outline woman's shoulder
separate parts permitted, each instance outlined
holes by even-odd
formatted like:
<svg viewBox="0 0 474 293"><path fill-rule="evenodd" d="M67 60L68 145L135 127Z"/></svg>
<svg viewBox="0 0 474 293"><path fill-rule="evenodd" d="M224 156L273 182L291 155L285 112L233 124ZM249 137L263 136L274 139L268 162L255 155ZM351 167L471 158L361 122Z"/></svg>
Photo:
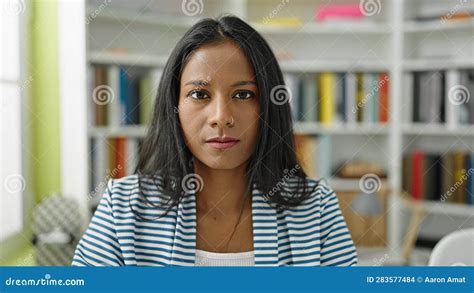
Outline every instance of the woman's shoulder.
<svg viewBox="0 0 474 293"><path fill-rule="evenodd" d="M302 191L301 178L291 181L289 185L292 190L299 193L303 191L305 199L301 202L297 209L304 209L316 206L322 207L335 200L337 201L337 198L333 189L331 188L326 179L322 178L315 179L310 177L305 177L302 181L305 185L305 189Z"/></svg>
<svg viewBox="0 0 474 293"><path fill-rule="evenodd" d="M109 180L107 188L112 201L120 201L129 200L133 197L135 197L138 195L144 195L153 196L164 197L164 193L162 187L162 178L157 176L149 177L141 176L137 174L127 176L113 179Z"/></svg>

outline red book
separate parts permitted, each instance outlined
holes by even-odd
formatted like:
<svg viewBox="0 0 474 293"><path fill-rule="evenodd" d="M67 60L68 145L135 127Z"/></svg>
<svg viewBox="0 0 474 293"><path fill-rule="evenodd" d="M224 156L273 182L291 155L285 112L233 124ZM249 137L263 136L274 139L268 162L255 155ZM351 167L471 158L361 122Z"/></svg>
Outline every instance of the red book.
<svg viewBox="0 0 474 293"><path fill-rule="evenodd" d="M411 189L412 197L416 200L421 200L424 192L423 187L423 167L424 155L422 151L418 150L417 150L413 153L412 158L413 162L412 183L412 191Z"/></svg>
<svg viewBox="0 0 474 293"><path fill-rule="evenodd" d="M389 119L389 103L388 99L389 89L389 77L387 73L381 73L379 76L379 82L381 86L380 88L379 95L379 121L382 123L387 123Z"/></svg>

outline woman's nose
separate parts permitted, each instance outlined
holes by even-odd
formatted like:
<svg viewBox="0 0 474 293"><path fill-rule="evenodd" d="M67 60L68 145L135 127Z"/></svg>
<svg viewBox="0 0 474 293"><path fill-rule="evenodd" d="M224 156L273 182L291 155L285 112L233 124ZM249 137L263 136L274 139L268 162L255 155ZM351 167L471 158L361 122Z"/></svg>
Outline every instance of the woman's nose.
<svg viewBox="0 0 474 293"><path fill-rule="evenodd" d="M232 110L232 99L227 99L222 96L217 96L211 103L211 117L210 121L211 127L217 126L222 128L225 127L234 127L234 120Z"/></svg>

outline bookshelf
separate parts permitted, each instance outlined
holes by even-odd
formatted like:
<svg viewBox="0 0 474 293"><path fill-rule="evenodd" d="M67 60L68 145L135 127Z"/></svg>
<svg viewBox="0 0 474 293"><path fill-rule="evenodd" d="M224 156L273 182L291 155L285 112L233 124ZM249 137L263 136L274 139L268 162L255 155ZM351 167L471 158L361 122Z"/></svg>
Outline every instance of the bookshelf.
<svg viewBox="0 0 474 293"><path fill-rule="evenodd" d="M181 9L181 1L156 0L145 8L142 3L88 1L86 8L78 10L87 17L77 24L86 28L80 32L85 39L86 47L74 57L81 63L75 68L85 76L90 65L137 67L147 71L163 67L172 48L182 34L201 17L213 16L226 12L240 16L253 25L268 41L276 53L290 53L290 57L281 59L280 64L284 73L305 76L328 72L386 72L389 76L389 101L390 117L388 123L337 123L329 126L318 122L295 122L295 133L327 138L333 146L329 160L332 169L336 169L339 163L355 158L361 158L381 162L388 176L381 183L392 190L400 190L402 185L402 156L418 147L440 152L448 151L452 146L474 151L474 131L472 125L458 125L453 128L442 124L414 123L407 119L407 105L412 97L406 95L405 75L418 71L461 69L474 69L474 41L472 37L474 21L417 21L416 14L430 6L445 8L455 7L457 1L423 0L381 0L376 14L368 17L367 21L352 23L315 23L313 15L317 5L326 5L325 1L254 1L250 0L204 1L204 9L199 16L186 16ZM91 181L90 175L91 167L88 151L92 140L119 137L141 139L147 130L145 125L107 126L94 126L91 122L89 91L86 81L79 85L82 106L70 115L83 123L79 137L81 150L62 167L66 170L80 166L79 171L73 173L79 179L74 182L66 171L63 176L70 179L64 188L77 198L85 201ZM406 211L397 197L391 194L388 199L387 238L389 250L393 252L399 251L406 226ZM474 207L457 204L426 201L423 206L435 223L445 217L461 217L465 225L473 225L467 218L474 213ZM358 189L359 180L338 178L330 174L328 182L335 190L351 190ZM301 19L301 26L274 26L262 23L262 19L271 19L277 16ZM63 148L70 154L78 147L64 141ZM361 1L342 0L336 2L357 4ZM64 53L63 59L72 58L71 54ZM126 48L126 52L116 52L118 48ZM437 48L433 54L429 46Z"/></svg>

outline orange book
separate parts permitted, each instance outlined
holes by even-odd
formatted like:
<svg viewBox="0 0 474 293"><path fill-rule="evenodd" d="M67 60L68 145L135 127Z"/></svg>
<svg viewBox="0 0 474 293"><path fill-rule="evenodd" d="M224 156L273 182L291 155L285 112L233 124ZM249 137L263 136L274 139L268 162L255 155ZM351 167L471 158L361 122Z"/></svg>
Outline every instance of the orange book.
<svg viewBox="0 0 474 293"><path fill-rule="evenodd" d="M113 171L116 175L114 178L118 178L125 177L126 175L126 138L120 137L122 138L116 138L115 141L115 167Z"/></svg>
<svg viewBox="0 0 474 293"><path fill-rule="evenodd" d="M387 123L389 119L389 103L388 99L389 89L389 77L387 73L381 73L379 76L379 81L381 86L379 92L379 122L383 123Z"/></svg>

